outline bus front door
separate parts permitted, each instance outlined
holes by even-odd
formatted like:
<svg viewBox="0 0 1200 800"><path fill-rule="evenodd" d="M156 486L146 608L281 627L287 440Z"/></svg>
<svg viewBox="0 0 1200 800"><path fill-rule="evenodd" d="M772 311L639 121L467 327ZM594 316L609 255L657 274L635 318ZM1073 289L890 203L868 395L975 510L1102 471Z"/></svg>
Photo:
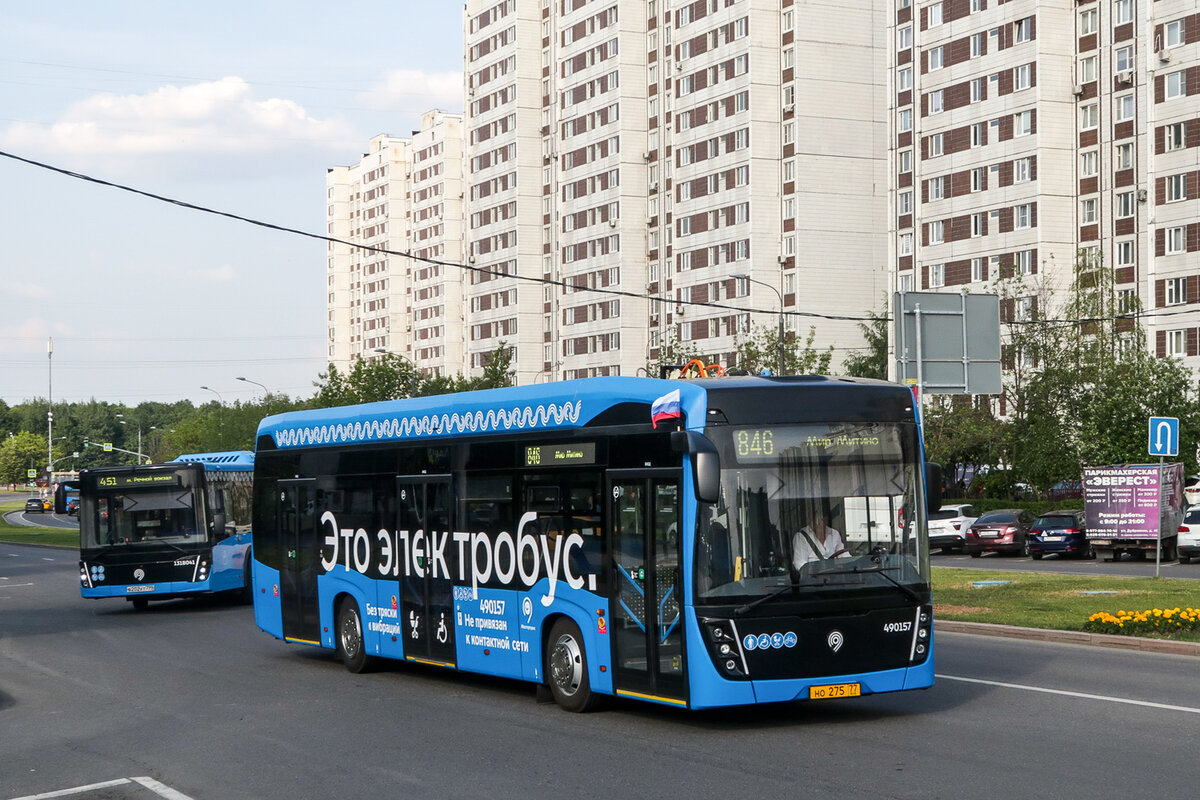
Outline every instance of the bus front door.
<svg viewBox="0 0 1200 800"><path fill-rule="evenodd" d="M682 586L680 549L681 509L680 475L677 470L655 469L651 470L613 470L608 473L609 512L613 534L613 566L611 603L614 686L617 694L682 703L686 698L681 599Z"/></svg>
<svg viewBox="0 0 1200 800"><path fill-rule="evenodd" d="M400 605L401 625L404 631L404 654L408 659L446 665L455 665L455 647L452 586L450 565L454 550L449 538L453 530L451 516L453 501L450 475L407 475L396 478L397 530L408 537L413 558L407 575L402 575Z"/></svg>
<svg viewBox="0 0 1200 800"><path fill-rule="evenodd" d="M284 639L319 644L320 627L317 578L321 553L317 513L317 491L315 479L288 479L279 481L282 561L280 572L280 596Z"/></svg>

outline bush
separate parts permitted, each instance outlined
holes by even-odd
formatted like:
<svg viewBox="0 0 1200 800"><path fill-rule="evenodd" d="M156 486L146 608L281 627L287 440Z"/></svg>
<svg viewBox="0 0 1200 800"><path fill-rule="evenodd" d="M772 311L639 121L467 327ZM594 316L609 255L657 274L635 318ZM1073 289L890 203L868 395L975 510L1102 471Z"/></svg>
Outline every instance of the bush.
<svg viewBox="0 0 1200 800"><path fill-rule="evenodd" d="M1200 609L1191 608L1183 609L1177 607L1173 609L1160 609L1156 608L1145 611L1135 612L1120 610L1114 615L1107 612L1098 612L1090 616L1082 629L1091 632L1136 636L1168 636L1177 632L1200 632Z"/></svg>

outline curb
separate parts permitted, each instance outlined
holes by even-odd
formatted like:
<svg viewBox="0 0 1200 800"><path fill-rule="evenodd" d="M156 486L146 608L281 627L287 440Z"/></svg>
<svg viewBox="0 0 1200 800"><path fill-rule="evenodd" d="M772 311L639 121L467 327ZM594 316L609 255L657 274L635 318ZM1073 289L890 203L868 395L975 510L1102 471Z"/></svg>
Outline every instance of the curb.
<svg viewBox="0 0 1200 800"><path fill-rule="evenodd" d="M1020 627L983 623L939 620L934 620L934 632L963 633L1017 639L1104 647L1142 652L1149 652L1200 657L1200 642L1183 642L1116 635Z"/></svg>

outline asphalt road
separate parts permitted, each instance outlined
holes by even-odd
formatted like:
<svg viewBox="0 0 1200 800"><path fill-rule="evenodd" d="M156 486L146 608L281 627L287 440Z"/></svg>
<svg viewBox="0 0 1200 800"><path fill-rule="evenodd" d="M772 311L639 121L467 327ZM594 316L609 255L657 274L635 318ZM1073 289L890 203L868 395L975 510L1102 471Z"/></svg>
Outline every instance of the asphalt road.
<svg viewBox="0 0 1200 800"><path fill-rule="evenodd" d="M326 651L278 642L255 628L250 608L219 600L169 602L139 613L120 600L84 601L78 595L77 563L72 551L0 544L0 799L108 782L125 782L71 796L82 798L467 798L792 798L1079 798L1182 797L1194 794L1195 733L1200 723L1199 659L940 633L936 642L938 683L929 691L693 714L621 701L603 712L576 716L539 702L525 684L402 665L370 675L349 675Z"/></svg>

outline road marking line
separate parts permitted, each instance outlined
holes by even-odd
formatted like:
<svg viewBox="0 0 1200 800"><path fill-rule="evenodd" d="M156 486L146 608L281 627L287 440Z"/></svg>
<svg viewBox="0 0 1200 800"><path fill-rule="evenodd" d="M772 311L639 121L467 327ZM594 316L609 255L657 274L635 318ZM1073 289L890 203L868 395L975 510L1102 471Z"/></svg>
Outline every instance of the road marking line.
<svg viewBox="0 0 1200 800"><path fill-rule="evenodd" d="M142 777L124 778L67 789L14 798L10 800L45 800L79 794L102 789L111 788L132 783L137 783L153 792L166 800L194 800L190 797L171 788L152 778Z"/></svg>
<svg viewBox="0 0 1200 800"><path fill-rule="evenodd" d="M1036 692L1086 699L1095 700L1189 713L1200 714L1200 708L1175 705L1090 694L1066 690L1061 690L956 676L937 674L935 679L971 683Z"/></svg>

